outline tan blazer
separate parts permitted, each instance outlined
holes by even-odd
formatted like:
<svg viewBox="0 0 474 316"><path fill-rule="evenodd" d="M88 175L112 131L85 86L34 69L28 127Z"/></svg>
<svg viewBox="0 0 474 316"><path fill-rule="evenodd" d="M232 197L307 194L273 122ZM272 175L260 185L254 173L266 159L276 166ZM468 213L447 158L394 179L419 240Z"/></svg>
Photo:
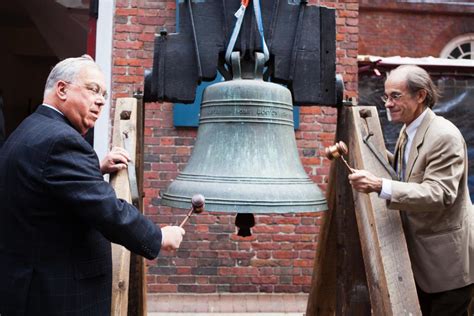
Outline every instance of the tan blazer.
<svg viewBox="0 0 474 316"><path fill-rule="evenodd" d="M415 280L422 290L431 293L455 289L474 283L474 224L473 209L467 186L468 166L466 144L459 130L449 121L429 110L416 132L409 155L405 172L407 182L392 181L392 197L388 208L400 210L405 232Z"/></svg>

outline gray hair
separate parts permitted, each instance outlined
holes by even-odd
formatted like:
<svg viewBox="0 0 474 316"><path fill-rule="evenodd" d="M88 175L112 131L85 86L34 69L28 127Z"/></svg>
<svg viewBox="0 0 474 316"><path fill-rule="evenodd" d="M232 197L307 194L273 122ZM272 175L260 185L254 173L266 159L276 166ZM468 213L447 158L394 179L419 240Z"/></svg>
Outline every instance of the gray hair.
<svg viewBox="0 0 474 316"><path fill-rule="evenodd" d="M435 105L438 100L440 96L439 90L434 83L426 70L418 66L414 65L402 65L390 72L390 74L395 74L399 72L404 74L405 76L408 91L411 95L415 95L419 90L425 90L427 94L424 103L425 107L431 108Z"/></svg>
<svg viewBox="0 0 474 316"><path fill-rule="evenodd" d="M90 66L99 68L92 58L88 55L82 55L81 57L69 58L63 60L56 64L50 73L47 79L44 91L44 97L53 89L55 84L60 80L62 80L66 82L73 83L80 71L86 67L90 67Z"/></svg>

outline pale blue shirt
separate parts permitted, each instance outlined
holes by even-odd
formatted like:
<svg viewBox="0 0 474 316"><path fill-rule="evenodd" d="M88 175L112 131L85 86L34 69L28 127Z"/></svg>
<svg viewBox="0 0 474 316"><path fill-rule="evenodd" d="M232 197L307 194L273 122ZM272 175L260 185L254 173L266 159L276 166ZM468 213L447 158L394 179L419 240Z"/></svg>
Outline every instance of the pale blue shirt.
<svg viewBox="0 0 474 316"><path fill-rule="evenodd" d="M427 112L426 108L417 118L406 127L405 131L407 135L407 141L406 145L403 160L404 158L404 166L406 166L408 159L413 140L418 128L421 124ZM390 200L392 196L392 182L393 180L382 178L382 188L379 197L383 199Z"/></svg>

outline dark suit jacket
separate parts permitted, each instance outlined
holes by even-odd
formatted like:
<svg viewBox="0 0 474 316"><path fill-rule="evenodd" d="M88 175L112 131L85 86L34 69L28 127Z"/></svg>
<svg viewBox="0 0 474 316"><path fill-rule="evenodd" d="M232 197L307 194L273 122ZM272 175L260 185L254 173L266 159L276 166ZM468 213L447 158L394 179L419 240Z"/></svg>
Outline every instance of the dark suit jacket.
<svg viewBox="0 0 474 316"><path fill-rule="evenodd" d="M123 245L133 252L150 259L157 256L161 246L161 231L131 205L117 198L112 187L103 180L98 159L93 149L60 113L41 105L37 111L23 121L0 150L0 315L110 315L111 295L111 248L110 241Z"/></svg>

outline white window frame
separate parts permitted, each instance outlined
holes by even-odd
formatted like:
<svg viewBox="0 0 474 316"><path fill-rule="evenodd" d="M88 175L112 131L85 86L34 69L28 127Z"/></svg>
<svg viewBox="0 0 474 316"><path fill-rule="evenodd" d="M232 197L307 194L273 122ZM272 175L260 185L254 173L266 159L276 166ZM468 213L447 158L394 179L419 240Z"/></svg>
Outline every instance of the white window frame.
<svg viewBox="0 0 474 316"><path fill-rule="evenodd" d="M112 68L112 52L113 30L115 4L115 0L101 0L99 3L96 37L96 61L102 70L106 78L107 91L109 91L109 95L111 95ZM94 129L94 148L100 160L105 157L109 150L109 136L111 132L110 115L110 107L111 97L106 102L102 109L101 114L96 122Z"/></svg>
<svg viewBox="0 0 474 316"><path fill-rule="evenodd" d="M450 55L453 51L454 50L459 47L459 49L462 44L470 43L471 45L471 52L468 53L472 56L471 57L470 59L474 60L474 33L470 33L468 34L463 34L465 35L458 36L450 41L443 49L440 54L441 59L442 58L454 59L456 58L450 56ZM459 59L464 59L462 54Z"/></svg>

